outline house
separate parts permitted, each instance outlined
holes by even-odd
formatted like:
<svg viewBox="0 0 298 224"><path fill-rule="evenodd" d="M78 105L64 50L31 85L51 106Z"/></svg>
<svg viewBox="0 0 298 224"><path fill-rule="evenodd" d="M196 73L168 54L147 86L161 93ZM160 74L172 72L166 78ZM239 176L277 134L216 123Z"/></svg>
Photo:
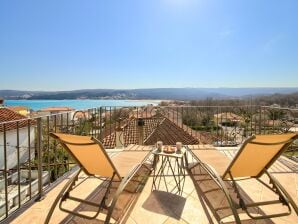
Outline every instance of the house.
<svg viewBox="0 0 298 224"><path fill-rule="evenodd" d="M35 122L32 120L28 120L25 116L18 113L8 108L4 107L0 107L0 155L1 153L0 160L0 169L4 169L4 160L6 159L7 163L7 169L11 169L17 166L17 160L18 162L17 156L19 152L19 160L20 164L25 163L29 158L29 146L30 148L30 155L31 159L34 159L34 154L35 132ZM6 142L6 154L7 158L4 157L4 139ZM19 147L17 146L19 142Z"/></svg>
<svg viewBox="0 0 298 224"><path fill-rule="evenodd" d="M49 108L44 108L37 111L36 112L34 115L34 117L43 117L48 116L55 115L57 124L61 124L65 125L68 121L72 120L75 113L75 109L70 107L47 107Z"/></svg>
<svg viewBox="0 0 298 224"><path fill-rule="evenodd" d="M243 120L241 116L238 115L231 112L224 112L226 113L222 113L216 114L214 115L214 119L215 123L218 123L224 125L228 124L232 125L230 124L235 124L239 122L241 122L241 120Z"/></svg>
<svg viewBox="0 0 298 224"><path fill-rule="evenodd" d="M6 107L0 107L0 168L2 171L7 170L6 177L7 182L5 184L5 179L0 178L0 190L1 194L0 201L0 217L6 214L6 208L9 210L15 209L19 204L20 199L22 204L32 195L35 195L38 191L39 182L38 177L38 170L34 169L28 169L28 163L30 159L31 165L35 159L35 145L36 123L34 120L30 119L19 113ZM43 184L48 184L50 175L48 171L43 171L41 176ZM9 189L7 195L8 202L6 204L2 194L5 192L5 188ZM21 188L18 188L19 184L21 184ZM20 168L19 173L17 168Z"/></svg>
<svg viewBox="0 0 298 224"><path fill-rule="evenodd" d="M44 108L40 110L37 111L39 115L43 115L45 116L57 114L67 112L75 111L75 109L70 107L47 107L49 108Z"/></svg>
<svg viewBox="0 0 298 224"><path fill-rule="evenodd" d="M7 108L16 112L24 116L28 117L30 114L30 109L28 107L22 106L11 106L7 107Z"/></svg>
<svg viewBox="0 0 298 224"><path fill-rule="evenodd" d="M269 106L272 108L280 108L282 107L278 104L275 103Z"/></svg>
<svg viewBox="0 0 298 224"><path fill-rule="evenodd" d="M156 116L157 110L156 112L156 108L152 105L147 105L146 107L142 108L138 108L130 112L129 116L131 117L129 118L150 118Z"/></svg>
<svg viewBox="0 0 298 224"><path fill-rule="evenodd" d="M163 117L153 117L149 118L134 118L128 121L123 127L119 127L114 130L110 133L105 136L102 141L106 148L111 148L118 147L119 144L126 145L132 144L149 145L154 145L158 141L162 141L164 145L175 145L177 141L181 142L186 145L195 144L199 143L198 139L192 136L187 132L173 122L167 118Z"/></svg>

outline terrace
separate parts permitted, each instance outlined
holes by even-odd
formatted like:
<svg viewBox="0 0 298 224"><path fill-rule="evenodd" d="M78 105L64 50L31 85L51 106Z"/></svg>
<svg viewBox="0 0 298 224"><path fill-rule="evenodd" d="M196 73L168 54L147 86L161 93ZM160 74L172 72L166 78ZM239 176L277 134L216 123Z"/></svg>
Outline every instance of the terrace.
<svg viewBox="0 0 298 224"><path fill-rule="evenodd" d="M233 158L241 143L249 136L256 134L279 133L296 130L297 110L293 109L250 106L241 107L127 107L123 108L111 107L104 107L75 112L70 112L34 118L34 122L27 120L14 121L16 145L8 144L8 138L10 122L0 123L1 133L1 151L3 160L1 174L1 202L0 215L3 223L43 223L56 196L67 180L72 176L76 166L73 160L55 140L49 137L49 132L60 132L94 136L100 140L106 146L108 154L112 157L123 151L130 153L140 150L152 150L153 146L158 140L162 140L166 145L172 145L179 141L193 150L208 150L215 148L228 158ZM207 174L202 171L197 178L197 186L187 173L182 191L178 194L175 182L172 176L166 176L158 190L152 190L153 175L151 174L138 193L132 198L128 192L118 203L113 222L120 223L235 223L230 209L222 209L227 203L221 191ZM270 171L283 185L298 204L297 153L297 146L294 144L271 167ZM101 195L101 190L104 182L95 178L90 178L75 189L77 196L90 199L96 201ZM241 187L247 189L248 200L254 201L272 197L260 183L247 180L241 183ZM50 223L99 223L103 217L99 216L93 221L76 217L56 209ZM243 211L241 217L242 223L298 223L298 218L294 212L289 216L258 221L251 220ZM25 145L20 140L19 122L27 124L26 128L28 138L34 139L34 144L28 140ZM68 202L69 208L76 209L86 213L92 212L90 207ZM278 207L273 206L256 212L261 214L276 210ZM21 157L23 150L29 154L24 161ZM187 153L189 162L193 160L191 154ZM126 202L131 199L133 201L128 208ZM12 157L15 157L16 165L11 163ZM81 175L78 179L83 180L85 175ZM34 129L34 137L30 134Z"/></svg>

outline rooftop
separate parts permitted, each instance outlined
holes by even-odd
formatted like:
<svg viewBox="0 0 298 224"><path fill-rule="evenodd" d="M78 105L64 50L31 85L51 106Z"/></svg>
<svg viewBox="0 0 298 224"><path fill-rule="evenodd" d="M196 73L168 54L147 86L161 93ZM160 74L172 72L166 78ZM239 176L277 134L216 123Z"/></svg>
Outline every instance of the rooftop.
<svg viewBox="0 0 298 224"><path fill-rule="evenodd" d="M10 106L7 108L15 111L24 110L29 110L29 108L24 106Z"/></svg>
<svg viewBox="0 0 298 224"><path fill-rule="evenodd" d="M49 107L47 108L42 109L39 111L46 112L56 112L69 111L73 111L76 109L69 107Z"/></svg>
<svg viewBox="0 0 298 224"><path fill-rule="evenodd" d="M182 194L177 194L173 177L166 177L166 182L157 190L152 191L152 177L149 178L141 194L139 194L137 200L124 216L121 223L138 224L162 224L179 223L183 224L190 223L219 223L219 217L225 223L233 223L229 209L217 210L221 207L224 207L225 203L224 196L216 186L207 174L203 172L198 179L198 186L195 187L191 178L187 175ZM44 199L35 203L22 214L12 221L13 224L39 223L43 223L51 205L58 192L69 178L65 178L61 182L46 194ZM298 174L297 176L298 164L284 157L282 157L270 167L270 172L283 184L294 199L298 204ZM248 189L247 193L250 200L254 201L272 197L260 183L249 180L241 182L241 187ZM50 223L101 223L101 216L92 221L68 215L56 208ZM91 179L87 182L84 182L80 188L76 193L83 198L88 198L96 201L99 190L98 186L102 183L97 179ZM298 223L298 217L293 214L289 216L259 221L252 221L247 215L243 213L240 219L245 223ZM232 158L235 154L238 148L217 148L227 157ZM68 203L69 208L76 208L85 213L91 212L88 206L77 206L76 204ZM190 145L191 150L207 150L213 147L209 145ZM150 146L140 146L130 145L124 150L142 150L150 148ZM117 154L120 150L110 150L109 153L112 156ZM268 211L269 211L276 209L273 205ZM166 192L166 185L170 190ZM81 175L80 179L84 178Z"/></svg>
<svg viewBox="0 0 298 224"><path fill-rule="evenodd" d="M17 128L23 128L29 125L28 121L30 121L32 125L34 123L33 120L23 120L21 119L27 119L27 117L22 115L15 111L8 108L2 107L0 107L0 123L4 122L8 122L10 123L6 123L5 128L6 131L13 130ZM1 133L4 129L3 125L0 125L0 131ZM20 122L12 122L10 121L18 121Z"/></svg>
<svg viewBox="0 0 298 224"><path fill-rule="evenodd" d="M49 133L53 132L92 136L104 143L112 160L121 157L115 156L125 154L118 171L123 172L131 158L137 158L137 151L142 150L150 151L159 139L163 141L164 145L174 145L178 140L200 154L205 154L213 162L220 166L226 162L227 158L233 158L239 147L251 135L283 133L298 127L294 120L289 120L285 113L279 113L272 126L266 125L270 118L270 111L263 107L252 106L248 109L254 115L244 123L239 122L223 125L218 122L219 112L228 110L226 108L202 107L158 107L148 110L143 108L129 107L122 108L114 107L89 109L82 112L76 112L80 119L74 119L73 111L62 113L58 120L56 114L18 121L12 121L12 125L21 125L24 120L29 126L31 121L36 122L36 128L29 129L27 134L17 128L14 135L4 136L0 139L10 144L0 144L0 149L4 156L0 158L3 167L0 171L0 223L43 223L56 196L66 181L70 179L77 167L72 157ZM113 218L120 223L162 224L175 223L234 223L231 211L227 206L227 202L222 191L206 172L197 165L194 170L201 172L195 175L187 174L185 179L182 183L181 191L177 191L178 184L172 175L164 175L158 189L153 188L154 171L148 178L141 168L141 181L137 178L131 180L118 202L116 207L113 211ZM297 157L298 142L296 140L273 165L269 171L287 190L297 204L298 200ZM96 200L102 197L102 191L108 183L102 179L92 177L80 184L74 190L75 196ZM263 199L271 198L271 192L257 181L251 180L242 180L240 186L240 191L245 193L245 199L249 202L256 202ZM98 221L85 220L67 214L56 209L50 223L102 223ZM254 222L240 209L242 223L298 223L296 214L280 218L268 219ZM90 207L67 200L66 205L71 209L75 209L91 215L92 211ZM228 112L221 114L223 120L231 113L243 117L239 111L242 107L236 108L230 107ZM279 211L280 207L273 206L256 210L259 214ZM138 117L131 116L131 111L136 112L145 111L146 116ZM189 164L195 161L189 150L187 154ZM235 200L235 191L230 188L231 184L227 183L228 189ZM173 168L172 173L177 173L176 162L172 161ZM121 148L114 146L120 141L124 144ZM9 124L0 123L0 128L4 126L8 130ZM78 183L84 180L86 176L80 175ZM97 162L91 163L88 159L87 165L102 164ZM213 158L213 153L220 154L219 158ZM133 189L144 189L133 194ZM117 188L112 184L111 193ZM89 154L82 152L84 159L87 154L93 159ZM169 165L166 172L172 172ZM292 113L295 120L298 114ZM157 168L163 168L159 162ZM42 200L35 200L43 195ZM208 151L214 148L218 151ZM96 218L101 219L104 214ZM215 147L210 144L221 146Z"/></svg>
<svg viewBox="0 0 298 224"><path fill-rule="evenodd" d="M186 145L191 144L196 144L200 142L198 140L176 124L167 118L142 118L142 122L144 122L141 127L136 124L140 121L136 118L130 120L122 127L123 131L124 145L133 144L138 144L140 135L140 127L143 133L143 138L144 145L154 145L157 141L162 140L165 145L174 145L178 141L179 141ZM110 148L114 148L116 144L116 131L111 131L113 132L107 134L107 136L103 139L103 143L106 147Z"/></svg>

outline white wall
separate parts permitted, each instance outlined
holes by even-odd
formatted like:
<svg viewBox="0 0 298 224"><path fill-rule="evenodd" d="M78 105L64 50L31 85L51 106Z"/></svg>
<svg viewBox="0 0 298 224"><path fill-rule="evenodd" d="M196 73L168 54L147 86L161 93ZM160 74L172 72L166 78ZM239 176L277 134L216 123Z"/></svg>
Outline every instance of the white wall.
<svg viewBox="0 0 298 224"><path fill-rule="evenodd" d="M6 142L7 148L6 146L7 158L7 169L10 169L17 166L17 147L16 149L17 141L17 131L15 130L10 130L6 132ZM20 156L20 163L23 163L27 161L29 157L28 140L28 129L27 127L25 128L20 128L19 131L19 142L20 150L19 148ZM0 132L0 169L4 169L4 141L3 132ZM35 136L34 132L35 128L31 126L30 131L30 135L31 155L31 159L35 158L34 157L34 155L35 147L34 149Z"/></svg>

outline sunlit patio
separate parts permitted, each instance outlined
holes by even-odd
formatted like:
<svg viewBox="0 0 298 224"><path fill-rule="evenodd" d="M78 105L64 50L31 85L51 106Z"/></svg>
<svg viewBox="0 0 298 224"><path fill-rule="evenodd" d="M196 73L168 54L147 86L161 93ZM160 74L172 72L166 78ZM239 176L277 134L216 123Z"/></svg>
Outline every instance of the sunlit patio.
<svg viewBox="0 0 298 224"><path fill-rule="evenodd" d="M162 107L150 105L146 107L103 107L32 118L18 118L17 120L3 121L0 126L3 143L3 169L1 173L1 223L46 223L48 213L53 215L48 219L50 223L103 223L110 213L112 223L235 223L235 210L231 209L223 190L209 173L199 165L193 171L190 167L198 161L191 152L204 152L210 155L211 150L220 154L221 159L211 158L211 163L224 164L227 158L231 160L244 142L253 135L293 133L292 128L296 128L297 109L291 110L257 106L243 107ZM93 158L93 153L86 153L92 162L84 164L101 164L102 158L110 157L118 171L131 170L128 162L137 157L137 151L146 156L146 161L127 184L120 195L115 207L109 210L109 206L113 201L121 182L113 183L109 189L107 179L94 178L81 173L70 195L99 204L106 195L105 203L96 219L90 220L61 211L58 203L53 213L50 209L63 186L74 176L78 169L78 159L52 135L71 134L81 138L94 139L97 145L102 145L99 150L106 155ZM293 142L268 171L278 179L297 204L298 200L297 157L297 142ZM272 200L280 200L262 184L254 180L243 180L239 185L245 199L249 203ZM240 214L241 223L298 223L294 208L291 215L278 218L268 218L256 221L251 219L243 210L237 207L237 214ZM72 201L68 199L63 202L63 208L89 216L96 214L96 209L92 206ZM156 152L156 147L161 140L167 149L177 148L177 142L185 146L183 156L174 154L169 160ZM264 215L286 212L287 207L279 204L255 209L248 208L255 214ZM236 204L239 200L229 181L227 185L229 193ZM120 154L124 155L120 164L115 163ZM88 150L89 146L80 151L81 156ZM267 177L261 177L263 181L268 182ZM257 156L257 152L253 150L251 154Z"/></svg>
<svg viewBox="0 0 298 224"><path fill-rule="evenodd" d="M298 12L298 0L283 1L261 0L234 1L206 0L142 0L116 1L94 0L89 1L75 0L54 1L22 0L0 1L0 224L230 224L298 224Z"/></svg>
<svg viewBox="0 0 298 224"><path fill-rule="evenodd" d="M196 186L187 174L183 188L183 192L179 194L174 179L170 175L166 177L165 182L162 181L157 190L152 188L153 177L152 173L147 181L141 193L138 193L132 204L123 211L120 209L124 208L128 197L124 196L118 202L115 212L115 217L120 219L116 221L122 223L142 224L182 223L235 223L230 208L220 209L227 205L223 194L207 173L202 172L198 179ZM56 196L69 177L65 177L61 182L54 186L47 192L42 200L35 203L16 218L12 223L43 223ZM298 204L298 177L297 173L298 167L296 163L282 156L271 168L270 171L282 184L294 199ZM83 198L88 198L95 202L100 196L100 186L102 182L95 178L91 178L76 189L73 193ZM249 180L241 183L241 187L245 187L249 200L256 201L272 197L270 192L257 182ZM56 208L53 215L50 223L101 223L104 218L102 214L94 220L88 220L73 216L63 212ZM298 223L298 218L294 212L289 216L278 218L255 221L250 219L245 213L239 210L242 223ZM70 208L75 209L86 214L91 214L92 210L87 206L83 206L70 202L66 205ZM238 149L237 147L220 147L219 150L227 157L232 158ZM189 148L193 150L208 150L214 147L210 145L190 145ZM152 146L142 146L130 145L123 150L149 150ZM256 211L262 214L280 209L275 206L271 206L263 210ZM120 150L110 150L109 153L112 156L117 154ZM80 175L80 179L85 178Z"/></svg>

